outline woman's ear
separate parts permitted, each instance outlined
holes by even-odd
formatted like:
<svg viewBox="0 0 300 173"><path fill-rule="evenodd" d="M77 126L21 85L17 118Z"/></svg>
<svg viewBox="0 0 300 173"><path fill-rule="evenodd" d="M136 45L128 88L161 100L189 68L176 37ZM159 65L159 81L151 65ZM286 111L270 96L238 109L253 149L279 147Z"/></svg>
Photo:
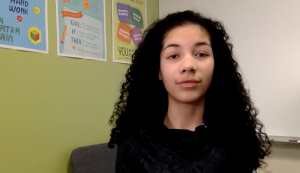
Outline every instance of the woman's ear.
<svg viewBox="0 0 300 173"><path fill-rule="evenodd" d="M159 80L162 80L162 76L160 71L158 75Z"/></svg>

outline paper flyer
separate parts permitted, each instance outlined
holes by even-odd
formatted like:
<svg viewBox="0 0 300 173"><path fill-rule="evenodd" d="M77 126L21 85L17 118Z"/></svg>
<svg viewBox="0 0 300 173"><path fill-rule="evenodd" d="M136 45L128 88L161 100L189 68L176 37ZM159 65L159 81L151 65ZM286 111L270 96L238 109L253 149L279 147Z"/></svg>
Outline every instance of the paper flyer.
<svg viewBox="0 0 300 173"><path fill-rule="evenodd" d="M63 56L77 58L89 59L93 60L106 61L106 47L105 24L105 4L104 0L56 0L57 34L57 51L59 56Z"/></svg>
<svg viewBox="0 0 300 173"><path fill-rule="evenodd" d="M33 52L44 53L48 54L48 39L47 16L47 0L0 0L0 47L5 48L27 51Z"/></svg>
<svg viewBox="0 0 300 173"><path fill-rule="evenodd" d="M146 16L147 12L146 11L146 0L112 0L113 25L112 30L113 28L113 62L126 63L131 63L132 55L142 39L142 33L145 29L147 25Z"/></svg>

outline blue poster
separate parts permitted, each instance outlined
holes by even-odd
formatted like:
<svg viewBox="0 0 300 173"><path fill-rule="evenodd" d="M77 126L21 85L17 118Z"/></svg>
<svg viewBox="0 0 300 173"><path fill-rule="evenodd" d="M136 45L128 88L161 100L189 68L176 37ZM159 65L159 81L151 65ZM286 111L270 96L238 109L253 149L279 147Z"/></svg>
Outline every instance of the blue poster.
<svg viewBox="0 0 300 173"><path fill-rule="evenodd" d="M105 7L104 0L56 0L56 4L57 28L57 51L59 56L64 56L68 57L88 59L95 60L106 61L106 53L105 18Z"/></svg>
<svg viewBox="0 0 300 173"><path fill-rule="evenodd" d="M0 47L28 51L43 53L48 53L48 44L47 21L47 0L0 0Z"/></svg>

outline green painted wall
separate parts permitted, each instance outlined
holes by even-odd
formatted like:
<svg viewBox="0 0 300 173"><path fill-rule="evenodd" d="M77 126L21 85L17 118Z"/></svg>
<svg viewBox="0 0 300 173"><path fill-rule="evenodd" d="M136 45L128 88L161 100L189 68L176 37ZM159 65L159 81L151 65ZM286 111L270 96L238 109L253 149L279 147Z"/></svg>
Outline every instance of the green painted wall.
<svg viewBox="0 0 300 173"><path fill-rule="evenodd" d="M110 129L108 125L108 120L111 115L113 109L113 105L119 94L119 87L128 65L112 63L111 3L111 0L106 0L106 12L107 50L108 62L103 62L62 57L56 56L56 37L55 4L55 0L48 0L49 55L43 54L32 53L7 49L0 49L0 173L65 173L69 172L68 164L71 151L76 147L94 144L108 141ZM158 18L158 0L147 0L148 24L149 24Z"/></svg>

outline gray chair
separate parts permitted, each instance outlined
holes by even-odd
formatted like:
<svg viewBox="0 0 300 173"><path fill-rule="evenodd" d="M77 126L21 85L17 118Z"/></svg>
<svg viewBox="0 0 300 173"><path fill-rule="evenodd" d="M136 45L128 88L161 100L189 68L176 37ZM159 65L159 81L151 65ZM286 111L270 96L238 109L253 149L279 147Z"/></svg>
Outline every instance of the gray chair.
<svg viewBox="0 0 300 173"><path fill-rule="evenodd" d="M115 145L114 149L112 149L108 148L107 143L103 143L103 144L94 145L82 147L77 148L72 151L71 156L71 162L70 160L71 168L73 173L115 173L115 165L117 146Z"/></svg>

